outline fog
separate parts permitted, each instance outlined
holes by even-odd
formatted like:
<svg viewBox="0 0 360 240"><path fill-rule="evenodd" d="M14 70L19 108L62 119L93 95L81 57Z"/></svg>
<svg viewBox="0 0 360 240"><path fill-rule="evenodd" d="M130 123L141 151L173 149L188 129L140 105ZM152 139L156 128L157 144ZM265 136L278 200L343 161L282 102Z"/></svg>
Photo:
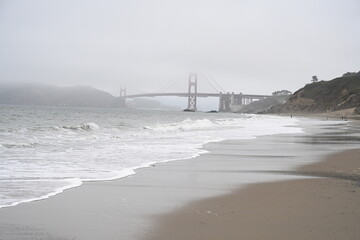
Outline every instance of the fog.
<svg viewBox="0 0 360 240"><path fill-rule="evenodd" d="M274 91L284 89L294 91L311 81L311 76L317 75L320 80L328 80L341 75L347 71L360 71L360 2L356 0L307 0L299 1L283 0L224 0L220 1L208 0L117 0L60 0L56 1L40 0L0 0L0 82L24 82L54 84L60 86L88 85L118 95L120 86L126 87L128 93L141 93L161 90L186 92L189 73L196 72L199 77L199 92L215 91L208 81L214 83L214 79L226 91L253 94L270 94Z"/></svg>

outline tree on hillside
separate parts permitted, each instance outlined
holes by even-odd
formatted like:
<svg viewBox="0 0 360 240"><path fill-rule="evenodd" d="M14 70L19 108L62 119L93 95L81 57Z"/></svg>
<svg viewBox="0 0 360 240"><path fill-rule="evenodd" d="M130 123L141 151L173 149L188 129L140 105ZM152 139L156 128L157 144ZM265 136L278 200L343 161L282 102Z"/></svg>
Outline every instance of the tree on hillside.
<svg viewBox="0 0 360 240"><path fill-rule="evenodd" d="M290 95L293 93L291 91L285 90L279 90L281 91L276 91L271 94L274 96L279 96L286 95Z"/></svg>
<svg viewBox="0 0 360 240"><path fill-rule="evenodd" d="M312 75L312 80L311 80L313 83L318 82L318 79L316 75L314 75L313 77Z"/></svg>

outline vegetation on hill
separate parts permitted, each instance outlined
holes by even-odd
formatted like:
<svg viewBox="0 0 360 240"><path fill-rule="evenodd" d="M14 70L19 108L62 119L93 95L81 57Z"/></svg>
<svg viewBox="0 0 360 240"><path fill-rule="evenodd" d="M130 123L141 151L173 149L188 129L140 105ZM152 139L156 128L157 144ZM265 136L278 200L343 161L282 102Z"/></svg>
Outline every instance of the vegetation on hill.
<svg viewBox="0 0 360 240"><path fill-rule="evenodd" d="M336 111L351 108L356 108L355 112L360 112L360 72L356 73L346 73L341 77L328 81L320 81L309 84L295 92L285 103L271 108L267 113L320 113Z"/></svg>
<svg viewBox="0 0 360 240"><path fill-rule="evenodd" d="M284 90L278 90L280 91L276 91L271 94L274 96L289 95L293 94L290 92L292 91Z"/></svg>

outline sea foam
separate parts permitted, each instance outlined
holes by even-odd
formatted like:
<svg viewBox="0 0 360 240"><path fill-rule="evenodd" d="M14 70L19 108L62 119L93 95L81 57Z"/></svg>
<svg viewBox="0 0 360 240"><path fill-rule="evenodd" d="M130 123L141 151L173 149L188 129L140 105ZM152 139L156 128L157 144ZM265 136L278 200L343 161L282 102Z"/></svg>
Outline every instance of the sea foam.
<svg viewBox="0 0 360 240"><path fill-rule="evenodd" d="M185 131L196 130L205 129L216 128L218 124L208 119L202 119L192 120L188 118L183 121L179 122L164 124L158 124L155 126L144 126L144 129L147 129L157 131Z"/></svg>

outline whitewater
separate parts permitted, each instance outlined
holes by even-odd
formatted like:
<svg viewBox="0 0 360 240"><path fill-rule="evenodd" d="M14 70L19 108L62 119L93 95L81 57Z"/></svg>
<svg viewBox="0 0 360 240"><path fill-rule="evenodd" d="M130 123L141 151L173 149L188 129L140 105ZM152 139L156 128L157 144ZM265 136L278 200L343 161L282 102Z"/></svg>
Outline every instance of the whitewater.
<svg viewBox="0 0 360 240"><path fill-rule="evenodd" d="M207 151L201 148L205 143L233 139L249 139L264 135L298 133L303 132L296 124L297 120L287 117L236 114L230 113L198 113L121 109L99 109L51 107L17 106L0 106L0 208L14 206L20 203L43 199L58 194L67 189L79 186L85 181L97 181L118 179L134 174L136 169L162 162L193 158Z"/></svg>

